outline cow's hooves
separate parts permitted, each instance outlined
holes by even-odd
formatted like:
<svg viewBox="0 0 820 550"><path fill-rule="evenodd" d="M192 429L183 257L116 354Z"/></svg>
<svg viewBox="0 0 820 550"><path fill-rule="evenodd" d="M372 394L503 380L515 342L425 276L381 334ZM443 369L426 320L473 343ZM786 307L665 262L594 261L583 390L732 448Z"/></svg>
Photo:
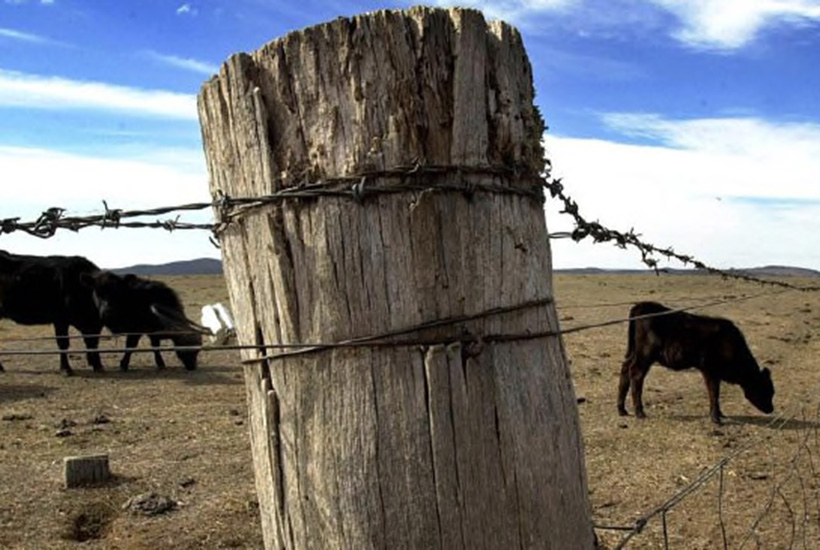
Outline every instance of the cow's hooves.
<svg viewBox="0 0 820 550"><path fill-rule="evenodd" d="M70 369L64 369L60 371L63 376L69 377L74 375L73 371Z"/></svg>
<svg viewBox="0 0 820 550"><path fill-rule="evenodd" d="M626 409L619 409L618 412L619 416L628 416L628 413Z"/></svg>

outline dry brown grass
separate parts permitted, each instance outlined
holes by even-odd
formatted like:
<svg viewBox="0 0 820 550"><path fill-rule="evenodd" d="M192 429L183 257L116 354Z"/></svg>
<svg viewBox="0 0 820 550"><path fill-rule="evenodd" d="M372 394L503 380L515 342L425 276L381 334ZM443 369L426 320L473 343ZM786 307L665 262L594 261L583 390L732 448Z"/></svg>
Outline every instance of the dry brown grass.
<svg viewBox="0 0 820 550"><path fill-rule="evenodd" d="M23 419L0 421L0 548L30 550L76 548L78 539L89 538L82 547L92 549L262 549L247 432L244 384L236 352L202 353L200 368L192 373L184 370L172 353L166 354L168 370L156 372L151 354L135 354L128 374L117 371L118 355L103 355L108 371L101 376L91 372L81 354L71 355L76 376L68 378L58 375L56 356L14 356L3 358L7 372L0 374L0 416ZM62 486L63 457L108 452L114 481L101 487L65 490ZM222 277L199 276L163 279L180 292L190 317L197 318L200 305L227 298ZM147 518L122 508L129 498L152 491L180 502L176 511ZM4 320L0 325L0 340L50 335L50 327L21 327ZM3 345L8 348L54 349L53 340ZM69 436L57 437L58 430L68 423L76 423ZM72 343L72 349L83 349L80 341ZM122 339L105 344L123 346Z"/></svg>
<svg viewBox="0 0 820 550"><path fill-rule="evenodd" d="M772 369L775 386L775 416L762 415L745 401L740 387L722 384L721 405L729 420L719 428L709 421L706 389L698 371L673 372L658 366L652 367L643 392L649 419L621 418L616 413L617 376L626 346L626 325L619 325L567 335L565 341L577 394L584 402L579 405L594 518L597 524L627 526L671 497L731 452L739 452L724 468L722 498L718 474L667 514L667 534L670 548L703 549L724 548L718 509L720 504L729 548L820 548L820 525L817 480L812 470L820 465L820 442L818 436L817 354L820 311L817 293L791 292L704 276L559 276L555 286L563 328L628 315L629 304L600 308L600 304L652 299L677 308L725 299L731 302L695 312L731 318L741 327L759 363ZM661 516L657 516L626 548L664 548ZM607 547L614 547L625 533L601 530L598 534ZM749 531L759 517L761 521L753 534ZM745 300L734 300L746 296L759 296ZM599 304L591 309L577 306Z"/></svg>
<svg viewBox="0 0 820 550"><path fill-rule="evenodd" d="M167 371L155 372L150 354L136 354L130 373L117 372L115 356L104 356L109 371L100 376L89 371L79 353L71 358L78 376L66 379L57 373L56 356L4 357L7 372L0 375L0 416L13 419L0 421L0 549L75 549L82 538L87 549L262 549L247 432L244 386L236 352L203 353L200 370L187 373L172 356ZM618 417L615 406L617 376L625 344L625 324L567 335L565 341L578 394L594 517L598 524L627 525L680 490L728 453L749 447L726 465L722 499L716 477L681 503L666 517L671 548L722 548L722 537L716 509L721 502L730 548L736 548L771 498L772 503L746 548L790 548L792 525L796 525L795 548L820 548L817 486L811 468L820 465L820 445L817 441L816 332L820 319L816 294L786 292L708 308L703 313L730 317L741 327L760 363L771 366L775 377L777 413L799 416L785 425L773 425L746 402L737 386L723 386L722 407L730 421L718 429L709 422L706 392L697 372L672 373L655 366L646 381L647 421ZM607 275L582 276L558 275L555 286L562 326L567 327L627 316L628 302L649 298L678 306L731 297L771 293L771 289L708 277ZM67 490L62 487L62 461L65 456L108 452L115 481L100 487ZM180 292L192 317L202 304L227 298L220 277L164 278ZM122 509L129 498L151 490L179 501L177 510L150 518ZM627 548L663 548L661 518L656 518ZM0 340L50 335L49 327L19 327L5 320L0 323ZM54 349L51 340L2 345L7 348ZM600 530L601 541L610 549L624 533ZM60 427L69 424L70 435L58 438Z"/></svg>

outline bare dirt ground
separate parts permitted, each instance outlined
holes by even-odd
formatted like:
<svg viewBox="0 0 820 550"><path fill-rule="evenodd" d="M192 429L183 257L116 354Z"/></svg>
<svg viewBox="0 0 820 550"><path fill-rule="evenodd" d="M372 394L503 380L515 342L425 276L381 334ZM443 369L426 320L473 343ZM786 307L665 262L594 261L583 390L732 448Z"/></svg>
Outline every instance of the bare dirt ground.
<svg viewBox="0 0 820 550"><path fill-rule="evenodd" d="M762 415L745 401L739 387L723 385L722 409L730 418L721 428L710 424L705 386L697 372L673 373L654 366L645 386L646 420L617 416L615 405L617 378L626 343L626 326L621 324L565 335L565 342L578 395L594 519L603 548L614 548L629 533L609 527L631 527L644 516L647 526L627 544L631 548L669 548L708 549L727 548L820 548L820 494L814 468L820 468L820 438L818 434L817 356L820 309L817 293L790 292L703 276L601 275L557 275L554 287L563 328L627 317L630 302L650 298L678 308L728 299L728 303L701 309L697 313L729 317L740 326L759 362L772 369L776 388L775 415ZM90 372L81 353L71 354L77 375L68 379L58 374L56 355L3 356L6 371L0 379L0 549L261 549L262 544L247 432L244 382L237 352L203 352L199 370L187 373L170 353L167 371L155 372L150 354L136 354L129 373L118 372L116 355L103 356L109 370L101 375ZM63 457L107 452L115 480L100 486L77 489L63 488ZM224 282L217 276L162 278L180 292L190 316L197 319L201 304L227 300ZM0 321L0 348L53 350L53 340L18 341L23 338L51 337L50 327L21 327ZM152 493L175 501L176 508L152 516L125 506L131 498ZM667 514L650 515L653 510L686 489L692 492L670 504ZM708 472L716 472L697 487L691 485ZM122 346L115 339L106 346Z"/></svg>

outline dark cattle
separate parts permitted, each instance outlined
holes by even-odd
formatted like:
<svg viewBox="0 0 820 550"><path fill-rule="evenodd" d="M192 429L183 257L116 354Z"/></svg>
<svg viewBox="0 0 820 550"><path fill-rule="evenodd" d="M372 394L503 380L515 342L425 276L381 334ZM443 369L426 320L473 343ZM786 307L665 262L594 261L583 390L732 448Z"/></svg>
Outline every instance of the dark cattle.
<svg viewBox="0 0 820 550"><path fill-rule="evenodd" d="M197 365L197 358L202 341L201 328L185 317L183 305L175 291L162 282L144 279L130 274L122 276L106 271L100 271L84 278L84 282L92 292L103 323L113 334L126 334L126 348L135 348L143 334L149 337L152 347L158 348L162 340L171 340L175 346L191 346L197 349L177 349L176 354L187 370L194 370ZM131 351L126 351L120 363L121 370L126 371L130 363ZM166 365L159 350L154 350L156 367L161 370Z"/></svg>
<svg viewBox="0 0 820 550"><path fill-rule="evenodd" d="M630 386L635 415L641 418L645 417L642 399L642 392L644 379L651 365L656 362L673 370L696 368L703 374L709 396L711 420L719 425L723 416L719 403L720 385L722 381L740 385L747 400L765 414L774 411L773 402L774 389L769 368L760 369L740 330L729 320L690 314L683 312L674 312L660 304L652 302L641 302L631 308L626 358L621 369L618 397L618 412L626 416L625 399Z"/></svg>
<svg viewBox="0 0 820 550"><path fill-rule="evenodd" d="M101 371L103 367L97 350L102 323L92 298L92 292L79 281L83 275L97 272L99 268L86 258L75 256L34 256L13 254L0 250L0 317L25 325L53 324L60 351L60 370L66 374L72 374L67 351L69 347L68 330L71 325L82 333L87 350L87 363L96 371Z"/></svg>

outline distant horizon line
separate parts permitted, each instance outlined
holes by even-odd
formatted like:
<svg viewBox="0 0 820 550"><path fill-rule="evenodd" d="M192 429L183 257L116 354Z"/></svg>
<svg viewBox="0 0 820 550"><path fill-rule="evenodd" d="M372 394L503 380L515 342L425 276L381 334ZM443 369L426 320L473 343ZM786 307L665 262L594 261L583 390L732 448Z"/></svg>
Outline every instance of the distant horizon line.
<svg viewBox="0 0 820 550"><path fill-rule="evenodd" d="M217 264L221 272L222 260L218 258L208 257L202 257L187 260L175 260L156 264L144 263L138 263L123 267L105 268L107 270L119 272L128 272L135 271L147 273L153 270L164 272L177 268L181 270L180 274L186 274L185 269L208 262L211 266L205 271L212 274ZM820 270L799 266L769 264L761 266L736 268L729 268L721 270L729 273L750 272L766 275L773 275L788 276L801 275L820 276ZM633 273L637 274L656 273L652 268L606 267L588 266L584 267L554 267L553 272L567 273L590 274L598 273L623 274ZM696 274L700 273L707 274L704 270L692 267L665 267L657 269L659 273L678 274Z"/></svg>

